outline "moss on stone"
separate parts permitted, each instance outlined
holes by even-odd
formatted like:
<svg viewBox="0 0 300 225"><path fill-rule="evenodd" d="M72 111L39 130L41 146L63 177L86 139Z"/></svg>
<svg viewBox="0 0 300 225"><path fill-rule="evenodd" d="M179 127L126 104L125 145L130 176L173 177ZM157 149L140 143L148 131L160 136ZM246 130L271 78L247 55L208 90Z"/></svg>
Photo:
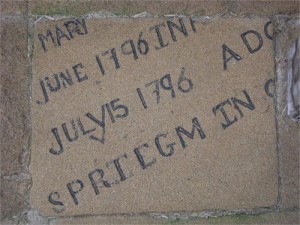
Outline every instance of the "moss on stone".
<svg viewBox="0 0 300 225"><path fill-rule="evenodd" d="M71 1L67 2L63 1L44 4L40 5L37 4L32 6L31 14L36 15L45 15L52 16L56 15L65 16L77 16L77 17L93 12L108 12L110 8L115 8L110 12L118 16L128 16L136 14L141 12L141 9L137 8L134 3L128 2L120 5L116 5L116 7L110 6L111 7L106 6L99 4L95 4L98 2L92 1L83 2L78 0L74 0L76 1Z"/></svg>
<svg viewBox="0 0 300 225"><path fill-rule="evenodd" d="M85 12L80 10L78 7L72 7L64 5L52 5L54 6L44 7L39 7L32 9L32 14L35 15L45 15L52 16L56 15L67 16L80 16L84 14Z"/></svg>

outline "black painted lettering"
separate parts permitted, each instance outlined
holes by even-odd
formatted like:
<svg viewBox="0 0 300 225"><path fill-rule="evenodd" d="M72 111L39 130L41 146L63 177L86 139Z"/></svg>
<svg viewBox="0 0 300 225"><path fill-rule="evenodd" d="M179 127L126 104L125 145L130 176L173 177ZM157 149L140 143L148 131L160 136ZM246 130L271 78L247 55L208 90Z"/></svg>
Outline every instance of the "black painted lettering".
<svg viewBox="0 0 300 225"><path fill-rule="evenodd" d="M227 65L228 61L232 59L233 58L238 61L239 61L243 58L242 57L228 47L228 46L224 44L222 45L223 61L223 67L225 71L227 69ZM227 57L227 51L231 56L228 59Z"/></svg>
<svg viewBox="0 0 300 225"><path fill-rule="evenodd" d="M105 108L106 106L107 111L112 123L115 123L115 118L113 114L109 104L107 104L109 103L105 104Z"/></svg>
<svg viewBox="0 0 300 225"><path fill-rule="evenodd" d="M61 85L60 82L59 77L58 79L58 74L53 74L53 76L55 80L55 83L57 84L52 84L49 78L50 77L45 77L45 80L50 91L51 92L58 92L56 91L60 90Z"/></svg>
<svg viewBox="0 0 300 225"><path fill-rule="evenodd" d="M190 20L190 22L193 32L196 32L196 28L195 25L196 21L191 17L189 18Z"/></svg>
<svg viewBox="0 0 300 225"><path fill-rule="evenodd" d="M76 196L81 190L82 192L82 190L84 186L83 182L80 180L75 180L67 184L67 187L72 198L76 206L77 205L79 204L78 200ZM76 190L73 189L74 184L75 185L77 186Z"/></svg>
<svg viewBox="0 0 300 225"><path fill-rule="evenodd" d="M123 113L120 113L114 116L116 118L126 118L128 116L129 112L128 107L122 104L118 103L121 100L118 98L110 102L110 105L113 112L119 111L123 111Z"/></svg>
<svg viewBox="0 0 300 225"><path fill-rule="evenodd" d="M117 57L116 50L117 49L113 48L109 51L111 51L111 55L110 59L113 59L115 64L115 68L116 70L120 68L120 65Z"/></svg>
<svg viewBox="0 0 300 225"><path fill-rule="evenodd" d="M103 76L106 75L105 70L103 66L102 62L99 55L96 55L96 61L101 72Z"/></svg>
<svg viewBox="0 0 300 225"><path fill-rule="evenodd" d="M100 193L99 188L105 186L103 187L111 187L111 184L107 181L103 180L104 175L104 171L101 169L97 169L93 171L88 174L88 176L93 187L96 195L98 195ZM98 177L97 182L96 181L94 177L94 175L98 175L99 179ZM102 183L103 185L104 186L99 186L97 183Z"/></svg>
<svg viewBox="0 0 300 225"><path fill-rule="evenodd" d="M121 46L121 50L124 55L128 55L133 54L133 56L135 60L139 58L138 57L135 45L133 41L134 40L127 40L129 41L125 41ZM130 47L129 46L130 50L128 50L128 49L128 43Z"/></svg>
<svg viewBox="0 0 300 225"><path fill-rule="evenodd" d="M60 198L60 194L57 192L51 192L48 196L48 201L53 205L57 207L52 209L57 213L60 213L64 211L65 209L63 202L59 200Z"/></svg>
<svg viewBox="0 0 300 225"><path fill-rule="evenodd" d="M74 38L73 34L75 33L79 35L82 35L87 34L87 28L85 22L85 21L83 18L81 23L77 18L76 20L68 21L64 23L64 25L66 28L69 34L69 36L72 40ZM81 31L80 27L81 25L84 30L85 31Z"/></svg>
<svg viewBox="0 0 300 225"><path fill-rule="evenodd" d="M102 114L102 120L99 120L92 115L91 113L87 113L86 116L101 127L102 133L102 134L101 138L97 137L93 135L90 135L90 138L97 141L101 142L103 144L105 141L105 129L106 131L105 126L105 108L103 104L101 108Z"/></svg>
<svg viewBox="0 0 300 225"><path fill-rule="evenodd" d="M95 128L87 130L85 129L82 123L80 118L78 116L77 120L78 124L83 135L89 134L89 133L94 131L97 129Z"/></svg>
<svg viewBox="0 0 300 225"><path fill-rule="evenodd" d="M165 24L163 23L156 25L152 27L150 27L150 31L155 30L159 43L160 46L156 47L158 46L155 46L156 49L160 49L165 47L169 45L169 43L164 43L160 29L161 27L165 27Z"/></svg>
<svg viewBox="0 0 300 225"><path fill-rule="evenodd" d="M167 21L167 24L173 41L176 42L177 40L176 36L174 32L174 28L175 28L179 31L185 36L189 36L188 35L184 22L182 18L177 19L179 20L180 26L176 24L171 21Z"/></svg>
<svg viewBox="0 0 300 225"><path fill-rule="evenodd" d="M88 34L88 31L85 20L83 18L80 23L80 20L76 20L76 22L82 26L84 30L85 31L77 34L79 34L83 35L84 34Z"/></svg>
<svg viewBox="0 0 300 225"><path fill-rule="evenodd" d="M222 123L223 130L224 129L225 129L237 121L236 115L231 121L229 118L226 112L225 111L224 106L227 104L231 106L233 105L231 103L228 98L227 100L224 101L219 104L212 109L212 110L215 116L218 110L220 110L225 119L226 123Z"/></svg>
<svg viewBox="0 0 300 225"><path fill-rule="evenodd" d="M263 45L263 40L260 34L256 31L252 30L249 30L241 34L241 37L243 41L247 47L248 51L252 54L256 52L261 49L261 48ZM258 46L255 47L257 48L253 48L250 44L247 38L247 35L251 34L252 34L256 36L258 41Z"/></svg>
<svg viewBox="0 0 300 225"><path fill-rule="evenodd" d="M131 172L130 171L130 175L126 176L122 168L120 163L120 159L124 158L126 159L128 158L127 154L125 154L113 160L112 163L114 164L117 171L120 177L120 180L123 181L124 181L129 178L133 176Z"/></svg>
<svg viewBox="0 0 300 225"><path fill-rule="evenodd" d="M264 89L266 93L269 97L274 97L275 82L274 79L270 79L265 83L264 88ZM271 83L273 87L273 91L270 91L270 87Z"/></svg>
<svg viewBox="0 0 300 225"><path fill-rule="evenodd" d="M54 205L58 205L62 206L64 205L63 202L59 201L60 197L59 193L57 192L51 192L48 197L48 201L52 204Z"/></svg>
<svg viewBox="0 0 300 225"><path fill-rule="evenodd" d="M83 63L78 63L80 64L77 64L72 67L77 78L78 82L81 82L88 79L88 76L86 74L83 76L81 76L81 73L79 69L80 67L81 69L85 67L81 64Z"/></svg>
<svg viewBox="0 0 300 225"><path fill-rule="evenodd" d="M109 59L113 59L115 66L115 68L116 70L120 68L120 64L118 59L116 49L114 48L110 49L109 51L105 51L101 53L101 56L105 56L109 54L110 51L111 56L109 56ZM102 75L106 75L106 71L105 70L101 59L99 55L96 55L96 60L99 68L102 74Z"/></svg>
<svg viewBox="0 0 300 225"><path fill-rule="evenodd" d="M264 29L264 31L265 35L268 39L273 40L273 35L270 35L269 31L269 27L272 23L273 22L269 21L265 24Z"/></svg>
<svg viewBox="0 0 300 225"><path fill-rule="evenodd" d="M70 40L70 39L56 24L55 28L56 26L56 34L57 42L58 46L61 46L61 38L67 38L65 39Z"/></svg>
<svg viewBox="0 0 300 225"><path fill-rule="evenodd" d="M45 87L44 81L41 79L40 80L40 84L42 91L44 99L44 101L42 101L36 100L37 105L38 104L42 104L42 105L46 104L49 100L48 94Z"/></svg>
<svg viewBox="0 0 300 225"><path fill-rule="evenodd" d="M178 88L181 92L186 93L190 92L193 88L193 84L192 80L187 77L183 74L185 74L185 67L182 67L181 69L181 73L179 77L177 85L178 85ZM186 84L188 85L185 85ZM184 87L185 86L187 87Z"/></svg>
<svg viewBox="0 0 300 225"><path fill-rule="evenodd" d="M57 155L61 154L64 150L64 148L57 128L54 128L51 130L54 135L55 138L57 143L58 143L59 147L59 150L56 150L52 148L51 147L49 151L51 151L49 152L55 155Z"/></svg>
<svg viewBox="0 0 300 225"><path fill-rule="evenodd" d="M80 34L81 32L79 28L78 23L75 21L68 21L64 23L64 25L66 28L69 34L69 36L72 40L74 38L73 34L75 33Z"/></svg>
<svg viewBox="0 0 300 225"><path fill-rule="evenodd" d="M169 151L167 152L166 152L162 149L161 144L160 142L162 138L166 138L168 133L165 134L161 133L163 134L158 134L155 139L155 143L158 150L161 155L165 157L172 156L174 154L174 150L175 142L173 142L169 144L166 145L166 146Z"/></svg>
<svg viewBox="0 0 300 225"><path fill-rule="evenodd" d="M142 168L142 169L146 169L146 168L151 166L156 163L156 159L154 157L150 162L146 163L145 164L144 156L140 153L142 152L140 152L142 148L149 148L149 145L146 143L134 149L134 152L137 157L138 160Z"/></svg>
<svg viewBox="0 0 300 225"><path fill-rule="evenodd" d="M137 88L136 90L138 94L140 100L145 110L147 107L148 107L146 103L145 99L140 89L141 88Z"/></svg>
<svg viewBox="0 0 300 225"><path fill-rule="evenodd" d="M74 135L74 137L71 137L70 134L69 130L67 128L66 123L63 123L62 126L64 132L66 137L69 142L72 142L78 139L78 132L75 125L75 122L72 118L71 122L72 128Z"/></svg>
<svg viewBox="0 0 300 225"><path fill-rule="evenodd" d="M73 81L71 76L67 68L66 73L60 72L59 75L61 79L62 83L65 88L66 88L68 83L69 86L73 85Z"/></svg>
<svg viewBox="0 0 300 225"><path fill-rule="evenodd" d="M183 128L179 126L176 128L176 132L178 136L180 141L183 148L187 147L187 145L183 138L182 134L183 134L189 138L192 139L194 139L195 134L195 130L197 130L199 134L201 139L205 139L206 137L205 133L200 124L197 118L196 117L192 119L192 130L193 131L189 132Z"/></svg>
<svg viewBox="0 0 300 225"><path fill-rule="evenodd" d="M233 101L234 107L239 113L242 119L243 115L244 116L242 111L239 106L240 105L245 107L251 110L254 110L255 108L255 106L252 101L246 90L243 90L243 92L247 100L247 102L245 102L241 100L234 97L231 98L232 103Z"/></svg>
<svg viewBox="0 0 300 225"><path fill-rule="evenodd" d="M153 80L155 81L151 81L151 82L146 84L145 87L148 87L152 85L153 83L155 86L155 91L154 89L153 93L156 94L156 101L158 105L160 101L160 85L159 80Z"/></svg>
<svg viewBox="0 0 300 225"><path fill-rule="evenodd" d="M47 30L46 33L45 37L43 34L38 34L38 36L39 40L42 45L42 47L45 53L47 50L45 42L46 40L48 43L48 38L50 38L54 46L58 46L57 45L51 31L49 30Z"/></svg>
<svg viewBox="0 0 300 225"><path fill-rule="evenodd" d="M167 74L163 76L160 80L160 84L162 88L162 89L170 91L172 99L173 98L175 97L175 91L173 87L173 84L172 83L170 74Z"/></svg>
<svg viewBox="0 0 300 225"><path fill-rule="evenodd" d="M139 35L139 38L137 43L137 47L140 54L145 55L148 53L149 49L149 47L148 42L143 39L142 38L142 33L143 35L142 31ZM143 44L143 48L142 46Z"/></svg>

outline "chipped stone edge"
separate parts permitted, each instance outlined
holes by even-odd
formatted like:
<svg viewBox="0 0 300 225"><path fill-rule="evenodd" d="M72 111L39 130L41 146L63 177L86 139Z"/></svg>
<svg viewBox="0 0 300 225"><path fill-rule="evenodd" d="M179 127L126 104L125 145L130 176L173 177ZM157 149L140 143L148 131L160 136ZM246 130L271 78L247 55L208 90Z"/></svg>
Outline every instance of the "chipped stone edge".
<svg viewBox="0 0 300 225"><path fill-rule="evenodd" d="M282 191L283 187L282 178L283 180L282 167L281 163L282 161L282 150L285 147L281 145L282 140L280 136L280 129L283 129L282 124L280 127L280 122L283 122L286 129L287 129L287 122L284 116L287 112L287 104L285 107L283 103L287 102L287 61L287 56L288 50L292 44L294 39L297 35L292 34L291 31L300 30L300 14L291 16L283 15L276 15L271 18L271 20L274 26L274 41L273 39L275 62L275 86L276 84L274 99L275 113L276 119L275 123L276 127L276 145L277 163L278 185L278 194L276 206L276 211L289 210L282 207ZM290 210L296 209L299 213L299 208L294 207ZM298 128L300 124L298 121Z"/></svg>
<svg viewBox="0 0 300 225"><path fill-rule="evenodd" d="M228 216L238 216L247 215L256 216L264 214L273 213L279 213L275 209L275 207L260 207L262 208L242 209L220 210L206 210L198 212L186 212L154 213L143 213L133 214L135 213L127 214L119 214L97 215L91 215L69 216L67 217L49 218L49 225L56 225L58 222L71 219L86 219L91 218L98 219L110 217L113 218L123 217L127 219L136 219L138 218L153 219L160 223L158 224L163 224L167 222L181 221L180 225L185 222L189 222L201 219L205 220L211 218L220 218ZM300 211L297 209L287 209L279 212L284 213L290 212L291 213L296 213ZM155 222L148 224L157 224Z"/></svg>
<svg viewBox="0 0 300 225"><path fill-rule="evenodd" d="M81 15L80 18L93 19L117 18L171 18L182 18L186 17L187 18L189 17L201 19L214 18L221 18L219 17L226 18L236 17L241 18L271 18L268 16L260 16L252 14L248 15L238 15L231 12L230 13L220 14L216 14L212 16L207 16L191 15L189 16L181 14L170 14L162 15L152 14L146 11L131 15L117 15L113 13L107 12L103 12L99 11L101 12L93 12ZM35 19L35 20L34 24L42 21L54 21L67 19L78 18L78 17L70 15L66 16L58 15L48 16L50 15L36 15L32 14L31 17Z"/></svg>

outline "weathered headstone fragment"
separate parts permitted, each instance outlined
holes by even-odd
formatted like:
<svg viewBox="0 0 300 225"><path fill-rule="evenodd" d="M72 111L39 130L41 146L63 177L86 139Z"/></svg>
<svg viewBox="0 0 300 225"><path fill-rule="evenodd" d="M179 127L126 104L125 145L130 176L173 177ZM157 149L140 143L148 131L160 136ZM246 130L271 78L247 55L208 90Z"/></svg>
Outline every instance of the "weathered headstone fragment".
<svg viewBox="0 0 300 225"><path fill-rule="evenodd" d="M33 126L31 168L33 183L31 194L33 205L49 216L146 212L195 211L210 209L251 208L276 205L277 185L276 137L274 105L274 64L272 42L272 25L266 18L192 18L139 18L73 19L38 22L35 29L34 41L32 115Z"/></svg>

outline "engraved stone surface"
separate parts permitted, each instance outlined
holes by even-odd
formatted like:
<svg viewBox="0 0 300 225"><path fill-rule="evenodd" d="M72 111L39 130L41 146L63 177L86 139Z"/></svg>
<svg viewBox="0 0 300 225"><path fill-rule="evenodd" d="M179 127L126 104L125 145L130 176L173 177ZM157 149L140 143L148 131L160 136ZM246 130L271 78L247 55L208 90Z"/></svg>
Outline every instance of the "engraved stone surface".
<svg viewBox="0 0 300 225"><path fill-rule="evenodd" d="M277 178L276 135L273 97L274 71L271 26L267 19L259 18L213 18L81 18L36 22L34 37L32 116L33 125L31 167L32 179L31 200L34 206L49 216L146 212L195 211L210 209L226 209L266 207L275 205L277 196Z"/></svg>

